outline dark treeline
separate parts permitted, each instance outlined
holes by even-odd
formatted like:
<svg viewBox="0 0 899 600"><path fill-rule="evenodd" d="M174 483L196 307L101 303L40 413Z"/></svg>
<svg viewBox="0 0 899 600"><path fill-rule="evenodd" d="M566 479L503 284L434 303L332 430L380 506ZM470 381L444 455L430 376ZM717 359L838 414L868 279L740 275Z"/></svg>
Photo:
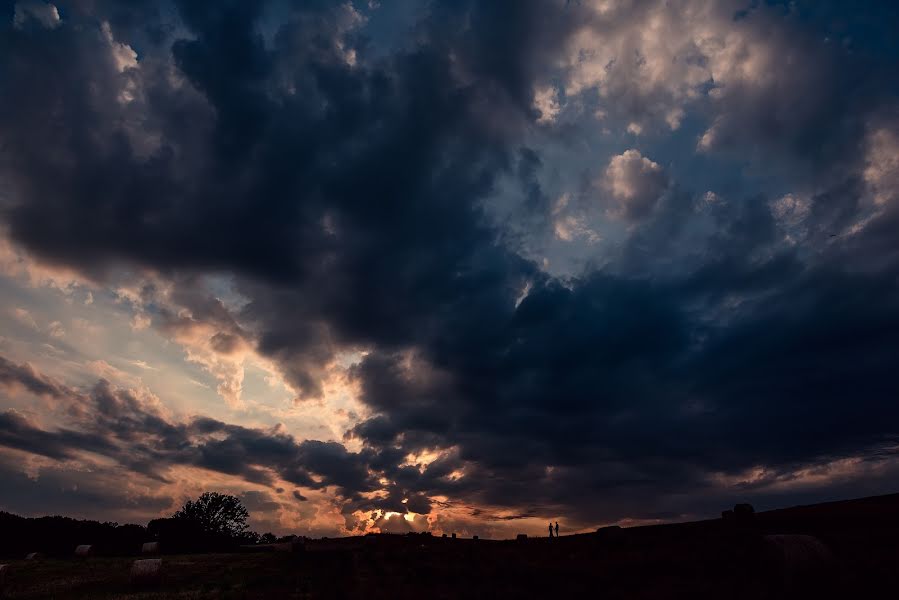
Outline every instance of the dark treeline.
<svg viewBox="0 0 899 600"><path fill-rule="evenodd" d="M171 517L151 520L147 526L80 520L59 516L28 518L0 511L0 558L20 558L29 553L36 552L53 557L68 557L74 554L77 545L92 545L92 555L138 555L145 542L158 542L161 553L226 552L237 550L241 545L268 543L292 538L278 538L271 533L259 534L250 530L246 524L248 513L237 497L207 492L195 501L189 501Z"/></svg>
<svg viewBox="0 0 899 600"><path fill-rule="evenodd" d="M28 518L0 511L0 558L21 558L34 551L50 557L72 557L76 546L85 544L93 546L93 553L99 555L138 555L144 542L159 542L162 553L219 552L235 551L241 545L272 542L285 540L268 533L262 535L249 531L234 535L206 531L195 522L184 519L167 518L153 520L146 526L74 519L61 516L51 516Z"/></svg>
<svg viewBox="0 0 899 600"><path fill-rule="evenodd" d="M96 551L106 554L134 554L139 552L142 544L148 540L146 527L133 524L120 525L116 523L79 520L61 516L50 516L35 518L27 518L0 511L0 556L20 558L29 552L39 552L49 556L72 556L77 545L88 544L95 546Z"/></svg>

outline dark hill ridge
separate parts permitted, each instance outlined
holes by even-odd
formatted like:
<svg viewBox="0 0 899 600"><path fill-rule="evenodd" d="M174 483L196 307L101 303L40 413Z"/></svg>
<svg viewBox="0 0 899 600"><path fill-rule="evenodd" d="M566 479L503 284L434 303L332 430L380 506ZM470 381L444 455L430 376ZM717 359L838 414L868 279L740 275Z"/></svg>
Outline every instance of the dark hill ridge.
<svg viewBox="0 0 899 600"><path fill-rule="evenodd" d="M814 535L824 535L844 529L859 530L880 530L899 529L899 493L853 499L841 500L775 509L755 513L754 520L759 531L770 533L808 533ZM604 527L594 532L565 536L561 539L569 540L585 536L604 535L615 528L629 535L665 535L669 531L689 531L718 530L724 525L720 517L696 521L647 525L625 528Z"/></svg>
<svg viewBox="0 0 899 600"><path fill-rule="evenodd" d="M496 540L455 539L421 534L380 534L358 537L299 541L286 552L283 544L267 553L246 553L164 556L164 581L155 598L278 598L529 598L533 597L674 598L867 598L893 594L899 587L899 494L892 495L767 511L742 519L719 519L621 529L612 528L554 539ZM11 562L7 574L8 598L66 597L132 598L127 576L130 558L98 558Z"/></svg>
<svg viewBox="0 0 899 600"><path fill-rule="evenodd" d="M757 514L764 523L776 524L783 522L811 523L828 521L833 524L845 521L855 526L868 522L881 526L886 524L899 525L899 494L889 494L885 495L798 506L761 512Z"/></svg>

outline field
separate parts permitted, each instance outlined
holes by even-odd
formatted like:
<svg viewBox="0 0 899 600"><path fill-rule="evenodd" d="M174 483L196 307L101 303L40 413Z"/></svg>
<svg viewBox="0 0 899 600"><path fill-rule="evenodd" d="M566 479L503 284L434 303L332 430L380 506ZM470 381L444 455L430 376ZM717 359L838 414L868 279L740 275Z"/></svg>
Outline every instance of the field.
<svg viewBox="0 0 899 600"><path fill-rule="evenodd" d="M204 554L204 555L164 556L164 577L160 586L144 588L133 586L130 581L130 568L135 557L119 557L60 560L18 561L11 564L5 598L37 599L42 598L85 598L132 599L177 598L190 599L223 598L244 598L281 597L289 597L284 592L293 591L300 581L295 569L294 557L282 554Z"/></svg>
<svg viewBox="0 0 899 600"><path fill-rule="evenodd" d="M135 586L128 574L134 556L9 561L5 595L11 599L64 598L132 599L291 598L467 598L595 597L610 598L868 598L899 588L898 495L876 498L760 513L749 524L731 525L721 520L597 532L560 538L497 541L443 538L419 535L310 540L295 552L278 552L163 556L163 581L149 587ZM800 554L789 561L776 554L764 536L772 533L813 535L827 548L828 559Z"/></svg>

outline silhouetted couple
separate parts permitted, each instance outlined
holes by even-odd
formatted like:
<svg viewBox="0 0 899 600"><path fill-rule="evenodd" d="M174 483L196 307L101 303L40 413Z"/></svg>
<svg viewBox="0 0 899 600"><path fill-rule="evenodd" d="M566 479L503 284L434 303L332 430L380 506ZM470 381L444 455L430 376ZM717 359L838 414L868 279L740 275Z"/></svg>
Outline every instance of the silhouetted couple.
<svg viewBox="0 0 899 600"><path fill-rule="evenodd" d="M555 522L555 527L553 527L553 523L551 522L550 522L548 527L549 531L549 537L551 538L555 537L559 537L559 526L558 522ZM554 533L555 531L555 535L554 537Z"/></svg>

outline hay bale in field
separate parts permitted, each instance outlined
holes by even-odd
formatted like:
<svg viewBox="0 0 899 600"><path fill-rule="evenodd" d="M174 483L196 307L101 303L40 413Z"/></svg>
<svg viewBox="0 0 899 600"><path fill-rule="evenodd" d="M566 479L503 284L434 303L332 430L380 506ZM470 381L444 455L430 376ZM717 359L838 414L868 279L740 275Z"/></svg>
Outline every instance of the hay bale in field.
<svg viewBox="0 0 899 600"><path fill-rule="evenodd" d="M597 538L600 542L607 543L613 543L617 544L624 541L626 535L623 529L617 525L599 527L596 531Z"/></svg>
<svg viewBox="0 0 899 600"><path fill-rule="evenodd" d="M812 535L765 535L764 540L769 560L773 561L774 572L782 584L789 588L804 587L812 584L823 587L831 578L835 563L833 555L827 546L820 540Z"/></svg>
<svg viewBox="0 0 899 600"><path fill-rule="evenodd" d="M38 552L31 552L26 555L25 559L28 560L38 560L44 558L44 555Z"/></svg>
<svg viewBox="0 0 899 600"><path fill-rule="evenodd" d="M158 554L160 551L160 547L159 542L149 542L142 544L141 553L144 554Z"/></svg>
<svg viewBox="0 0 899 600"><path fill-rule="evenodd" d="M130 573L130 580L132 585L139 586L152 586L159 585L162 580L162 559L147 559L135 560L132 565Z"/></svg>
<svg viewBox="0 0 899 600"><path fill-rule="evenodd" d="M9 566L4 564L0 565L0 594L4 591L8 576Z"/></svg>
<svg viewBox="0 0 899 600"><path fill-rule="evenodd" d="M83 558L91 556L94 554L94 547L91 545L84 544L86 545L78 545L75 550L75 556Z"/></svg>
<svg viewBox="0 0 899 600"><path fill-rule="evenodd" d="M777 557L781 559L783 563L793 569L806 569L829 565L833 560L833 555L824 543L814 536L794 534L796 535L768 535L764 536L765 541Z"/></svg>
<svg viewBox="0 0 899 600"><path fill-rule="evenodd" d="M516 539L518 541L523 541L527 540L528 537L527 534L521 533L519 534L517 534Z"/></svg>
<svg viewBox="0 0 899 600"><path fill-rule="evenodd" d="M618 535L622 533L622 528L618 525L611 525L597 528L596 533L601 535L604 537L609 536L609 537Z"/></svg>

